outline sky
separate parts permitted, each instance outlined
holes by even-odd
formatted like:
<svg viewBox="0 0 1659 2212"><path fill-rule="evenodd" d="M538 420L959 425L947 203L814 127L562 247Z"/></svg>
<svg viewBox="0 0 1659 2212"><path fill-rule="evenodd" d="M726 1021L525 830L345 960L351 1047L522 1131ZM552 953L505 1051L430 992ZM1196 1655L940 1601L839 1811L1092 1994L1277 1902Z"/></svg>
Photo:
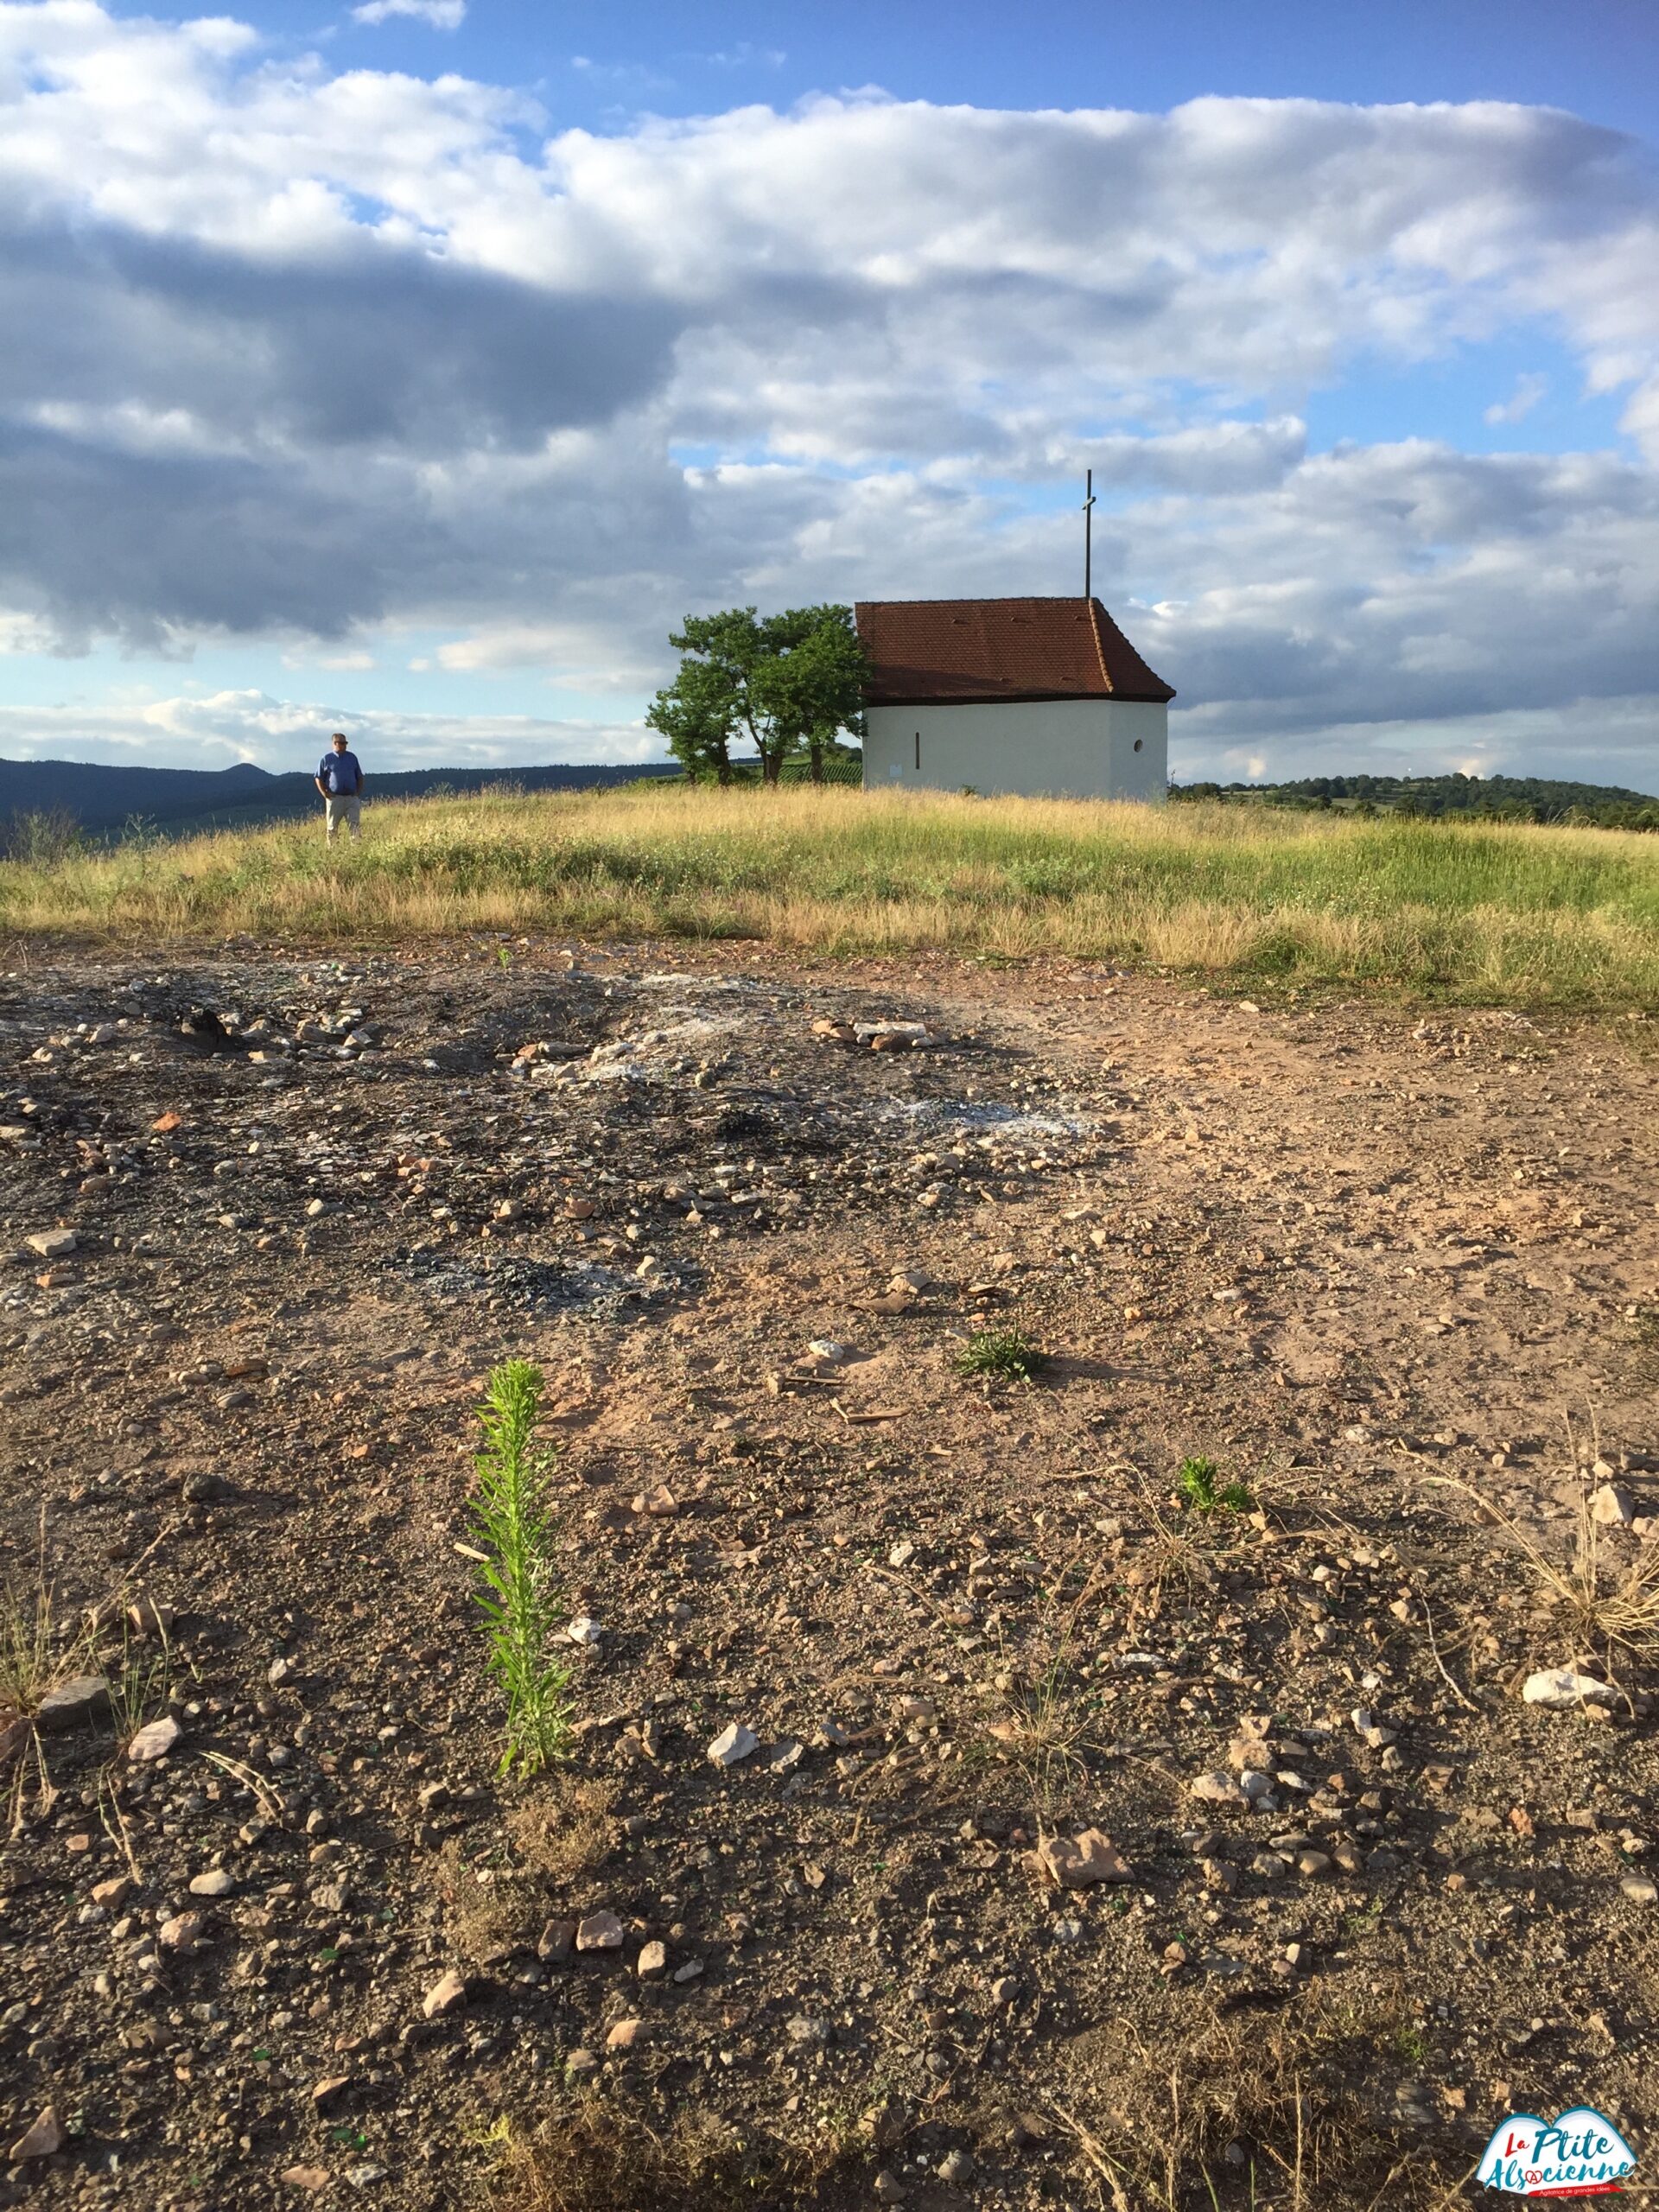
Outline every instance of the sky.
<svg viewBox="0 0 1659 2212"><path fill-rule="evenodd" d="M0 7L0 757L293 769L342 727L370 768L659 758L642 712L675 664L667 636L685 613L732 605L1080 591L1083 472L1095 471L1095 589L1177 696L1171 773L1235 779L1362 771L1569 775L1659 791L1659 29L1649 0L1403 0L1369 11L1291 0L783 4L572 0L271 0L234 15L157 16L81 0Z"/></svg>

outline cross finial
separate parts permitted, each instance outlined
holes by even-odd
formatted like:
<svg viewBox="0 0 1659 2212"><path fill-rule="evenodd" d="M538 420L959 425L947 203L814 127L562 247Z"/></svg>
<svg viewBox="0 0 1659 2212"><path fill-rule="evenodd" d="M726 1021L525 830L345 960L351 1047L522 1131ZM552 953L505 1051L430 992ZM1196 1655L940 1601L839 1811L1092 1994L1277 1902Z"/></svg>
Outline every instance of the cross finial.
<svg viewBox="0 0 1659 2212"><path fill-rule="evenodd" d="M1092 599L1091 575L1091 554L1092 512L1096 501L1092 490L1092 469L1086 470L1085 486L1085 499L1083 508L1085 520L1085 601Z"/></svg>

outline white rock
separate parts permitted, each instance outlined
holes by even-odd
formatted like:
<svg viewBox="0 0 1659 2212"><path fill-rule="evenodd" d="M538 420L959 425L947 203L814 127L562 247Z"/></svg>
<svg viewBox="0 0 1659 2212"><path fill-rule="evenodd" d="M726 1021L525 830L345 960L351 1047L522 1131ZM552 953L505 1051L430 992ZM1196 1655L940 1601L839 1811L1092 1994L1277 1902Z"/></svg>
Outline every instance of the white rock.
<svg viewBox="0 0 1659 2212"><path fill-rule="evenodd" d="M752 1730L741 1722L734 1722L708 1746L708 1757L715 1764L723 1768L729 1768L752 1755L758 1747L759 1740Z"/></svg>
<svg viewBox="0 0 1659 2212"><path fill-rule="evenodd" d="M60 1229L31 1234L26 1239L27 1246L39 1256L49 1260L67 1257L78 1249L78 1240L75 1231L67 1229Z"/></svg>
<svg viewBox="0 0 1659 2212"><path fill-rule="evenodd" d="M1554 1711L1576 1710L1589 1703L1612 1704L1618 1694L1609 1685L1569 1669L1543 1669L1529 1676L1522 1687L1523 1701Z"/></svg>
<svg viewBox="0 0 1659 2212"><path fill-rule="evenodd" d="M134 1735L127 1746L127 1758L133 1763L150 1763L166 1757L181 1739L183 1732L179 1723L170 1713L142 1726Z"/></svg>
<svg viewBox="0 0 1659 2212"><path fill-rule="evenodd" d="M188 1887L191 1895L210 1898L219 1897L231 1894L236 1887L234 1878L226 1868L210 1869L190 1880Z"/></svg>
<svg viewBox="0 0 1659 2212"><path fill-rule="evenodd" d="M595 1645L599 1643L603 1633L601 1623L593 1618L584 1615L572 1619L567 1626L566 1634L569 1641L582 1645Z"/></svg>
<svg viewBox="0 0 1659 2212"><path fill-rule="evenodd" d="M809 1340L807 1350L817 1360L830 1363L842 1363L849 1357L848 1347L838 1340L821 1338Z"/></svg>
<svg viewBox="0 0 1659 2212"><path fill-rule="evenodd" d="M620 1950L626 1933L620 1917L609 1909L601 1909L588 1916L578 1923L575 1937L575 1949L581 1953Z"/></svg>
<svg viewBox="0 0 1659 2212"><path fill-rule="evenodd" d="M1201 1776L1189 1784L1189 1795L1206 1802L1246 1808L1251 1802L1243 1788L1229 1774L1217 1770Z"/></svg>
<svg viewBox="0 0 1659 2212"><path fill-rule="evenodd" d="M465 1980L453 1969L445 1973L437 1982L427 1991L423 1999L423 2013L428 2019L442 2017L462 2007L466 2002L467 1993Z"/></svg>
<svg viewBox="0 0 1659 2212"><path fill-rule="evenodd" d="M1635 1503L1630 1493L1622 1485L1611 1481L1601 1484L1592 1494L1589 1502L1592 1518L1599 1526L1630 1526L1636 1517Z"/></svg>
<svg viewBox="0 0 1659 2212"><path fill-rule="evenodd" d="M15 2163L53 2156L60 2151L65 2140L65 2133L57 2108L48 2104L29 2128L12 2143L8 2156Z"/></svg>

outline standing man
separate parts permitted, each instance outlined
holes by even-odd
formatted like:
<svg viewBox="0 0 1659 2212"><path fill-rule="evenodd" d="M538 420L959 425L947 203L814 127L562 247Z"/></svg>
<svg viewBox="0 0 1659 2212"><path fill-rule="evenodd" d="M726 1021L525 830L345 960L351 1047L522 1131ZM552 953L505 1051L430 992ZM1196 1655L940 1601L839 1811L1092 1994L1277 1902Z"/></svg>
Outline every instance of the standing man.
<svg viewBox="0 0 1659 2212"><path fill-rule="evenodd" d="M365 780L360 765L342 733L333 734L330 750L321 760L315 779L317 790L325 799L327 842L333 843L338 825L346 823L353 842L360 838L361 796Z"/></svg>

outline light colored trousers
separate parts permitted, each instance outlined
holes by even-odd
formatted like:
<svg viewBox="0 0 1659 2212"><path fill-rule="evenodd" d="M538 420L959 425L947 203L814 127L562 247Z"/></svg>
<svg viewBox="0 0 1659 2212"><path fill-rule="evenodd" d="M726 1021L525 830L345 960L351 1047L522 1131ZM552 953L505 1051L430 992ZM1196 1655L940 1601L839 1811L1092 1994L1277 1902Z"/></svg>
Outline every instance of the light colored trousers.
<svg viewBox="0 0 1659 2212"><path fill-rule="evenodd" d="M332 842L340 826L344 823L347 828L353 841L359 839L362 801L359 796L330 797L325 798L327 842Z"/></svg>

